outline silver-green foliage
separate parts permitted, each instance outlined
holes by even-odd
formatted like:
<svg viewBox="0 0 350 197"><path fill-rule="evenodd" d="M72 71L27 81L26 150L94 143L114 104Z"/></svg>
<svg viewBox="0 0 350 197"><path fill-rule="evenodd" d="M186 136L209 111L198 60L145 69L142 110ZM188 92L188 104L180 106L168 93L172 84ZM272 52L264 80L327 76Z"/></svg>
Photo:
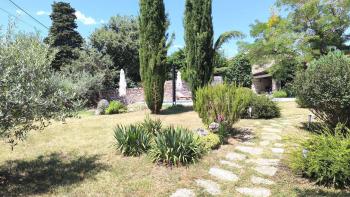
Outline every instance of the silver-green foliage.
<svg viewBox="0 0 350 197"><path fill-rule="evenodd" d="M207 86L203 88L198 89L196 93L196 98L195 109L198 113L200 117L205 124L209 124L213 122L223 121L230 126L239 120L240 116L248 105L252 96L252 92L242 88L238 88L234 85L224 84L213 86ZM218 118L223 119L219 121Z"/></svg>
<svg viewBox="0 0 350 197"><path fill-rule="evenodd" d="M203 148L197 136L189 130L180 128L169 127L155 137L155 141L150 150L149 153L150 158L155 162L170 166L176 165L174 166L184 165L196 162L204 153Z"/></svg>
<svg viewBox="0 0 350 197"><path fill-rule="evenodd" d="M55 119L62 119L68 115L75 108L75 104L71 102L75 95L65 91L51 78L54 74L50 67L53 56L49 51L48 46L44 44L37 35L15 33L11 27L8 31L5 35L0 35L0 129L0 138L4 138L9 144L14 145L20 140L24 140L28 131L35 130L39 130L47 126L50 120Z"/></svg>
<svg viewBox="0 0 350 197"><path fill-rule="evenodd" d="M151 141L152 137L151 134L146 131L144 131L142 127L139 125L130 125L126 126L118 125L114 130L114 137L116 141L116 146L117 150L121 152L124 156L139 156L148 151L151 146Z"/></svg>

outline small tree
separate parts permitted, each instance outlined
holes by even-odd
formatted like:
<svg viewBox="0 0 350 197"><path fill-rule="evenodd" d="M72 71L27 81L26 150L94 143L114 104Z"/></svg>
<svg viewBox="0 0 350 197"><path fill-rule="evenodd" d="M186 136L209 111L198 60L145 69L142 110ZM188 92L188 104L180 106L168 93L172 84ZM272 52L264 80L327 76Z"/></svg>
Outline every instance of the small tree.
<svg viewBox="0 0 350 197"><path fill-rule="evenodd" d="M318 60L313 61L305 71L298 73L295 82L295 92L304 106L311 108L311 111L319 118L332 127L334 127L340 122L346 124L347 127L350 127L350 79L349 75L350 71L350 58L338 51L336 52L332 52L327 55L322 57Z"/></svg>
<svg viewBox="0 0 350 197"><path fill-rule="evenodd" d="M166 77L166 57L167 53L166 38L166 31L168 27L168 23L165 11L163 0L140 0L140 17L139 21L140 27L140 69L141 77L144 89L145 99L147 105L152 113L159 113L162 106L164 95L164 85Z"/></svg>
<svg viewBox="0 0 350 197"><path fill-rule="evenodd" d="M221 34L215 44L213 40L214 31L213 33L212 14L212 0L186 0L184 25L185 31L185 38L186 48L185 46L186 62L187 66L185 74L185 78L189 83L192 93L193 98L195 101L195 93L198 88L203 87L210 82L213 72L214 57L218 54L219 50L223 44L232 38L237 37L243 37L242 33L235 31L231 31Z"/></svg>
<svg viewBox="0 0 350 197"><path fill-rule="evenodd" d="M246 87L250 88L252 84L252 78L251 67L252 67L249 60L245 55L241 54L239 55L238 55L233 59L229 61L227 69L225 69L224 77L226 81L230 83L234 83L239 86Z"/></svg>
<svg viewBox="0 0 350 197"><path fill-rule="evenodd" d="M135 82L140 82L140 76L139 69L140 71L139 52L139 26L137 17L129 16L112 16L108 23L97 29L93 32L90 38L93 48L94 46L97 50L105 55L109 55L112 59L113 63L112 69L117 70L124 69L128 78Z"/></svg>
<svg viewBox="0 0 350 197"><path fill-rule="evenodd" d="M51 62L53 58L53 54L49 52L49 48L39 40L37 36L25 34L19 34L15 33L10 29L5 37L0 35L0 130L0 137L13 146L20 140L24 140L28 132L32 130L39 130L44 128L53 119L62 119L68 115L75 109L73 101L75 95L69 93L60 87L52 78L54 74L50 66Z"/></svg>
<svg viewBox="0 0 350 197"><path fill-rule="evenodd" d="M81 47L83 43L83 39L80 34L76 31L77 25L75 21L76 20L75 9L71 7L69 3L61 2L55 2L52 6L52 13L50 17L52 21L52 25L49 31L49 36L45 40L50 46L52 48L59 49L55 56L54 60L52 62L52 67L56 70L60 70L62 66L69 64L74 60L78 58L78 54L73 50Z"/></svg>

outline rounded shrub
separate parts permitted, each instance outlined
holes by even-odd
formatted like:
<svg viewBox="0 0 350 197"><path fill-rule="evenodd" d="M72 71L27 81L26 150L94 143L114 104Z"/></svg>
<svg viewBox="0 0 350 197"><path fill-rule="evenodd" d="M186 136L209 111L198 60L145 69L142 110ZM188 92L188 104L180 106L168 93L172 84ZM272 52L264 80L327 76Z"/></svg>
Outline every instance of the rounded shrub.
<svg viewBox="0 0 350 197"><path fill-rule="evenodd" d="M127 111L127 107L122 103L118 101L111 101L109 105L105 110L105 114L109 114L108 115L112 114L116 114L123 113Z"/></svg>
<svg viewBox="0 0 350 197"><path fill-rule="evenodd" d="M338 188L344 188L350 186L350 135L344 136L342 131L336 129L335 134L326 130L325 128L324 134L317 135L306 141L303 145L303 149L301 150L299 149L294 151L291 158L292 158L291 166L294 170L302 173L306 177L310 178L314 180L319 184L327 186L332 186Z"/></svg>
<svg viewBox="0 0 350 197"><path fill-rule="evenodd" d="M287 92L283 90L281 90L273 92L272 96L275 98L287 98L288 96Z"/></svg>
<svg viewBox="0 0 350 197"><path fill-rule="evenodd" d="M280 109L277 104L277 103L274 102L269 98L265 96L254 95L252 98L250 105L252 108L252 118L259 119L268 119L280 117Z"/></svg>
<svg viewBox="0 0 350 197"><path fill-rule="evenodd" d="M117 150L121 152L124 156L139 156L144 153L148 151L151 146L152 135L146 131L145 131L138 125L132 125L126 126L118 125L114 130L114 137L116 141L116 146Z"/></svg>
<svg viewBox="0 0 350 197"><path fill-rule="evenodd" d="M347 126L350 127L350 74L350 58L339 51L331 52L327 55L322 57L321 58L310 63L309 67L304 71L297 74L294 84L297 96L302 102L306 106L320 119L332 127L335 127L338 122L346 123Z"/></svg>
<svg viewBox="0 0 350 197"><path fill-rule="evenodd" d="M234 85L224 84L213 86L209 86L198 89L196 93L195 110L198 112L199 116L205 124L209 124L213 122L218 122L218 117L221 117L222 121L226 122L227 124L232 126L232 124L239 120L240 116L246 108L251 98L252 92L247 90L247 88L238 88Z"/></svg>
<svg viewBox="0 0 350 197"><path fill-rule="evenodd" d="M170 166L175 165L175 166L184 165L196 162L203 154L203 148L199 140L197 135L186 129L180 128L168 127L163 131L156 136L152 147L149 152L149 156L153 161L158 163L163 164Z"/></svg>
<svg viewBox="0 0 350 197"><path fill-rule="evenodd" d="M221 141L219 135L215 134L210 132L208 135L200 137L199 140L201 144L204 148L204 149L208 151L212 149L216 149L220 147Z"/></svg>

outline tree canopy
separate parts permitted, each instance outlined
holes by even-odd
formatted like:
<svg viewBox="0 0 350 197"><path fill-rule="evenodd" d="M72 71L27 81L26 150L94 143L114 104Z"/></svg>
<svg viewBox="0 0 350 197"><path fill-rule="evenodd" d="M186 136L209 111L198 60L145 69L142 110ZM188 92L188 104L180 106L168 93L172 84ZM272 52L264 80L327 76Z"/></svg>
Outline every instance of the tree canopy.
<svg viewBox="0 0 350 197"><path fill-rule="evenodd" d="M54 60L52 62L52 67L56 70L60 70L62 66L69 64L74 60L78 58L78 55L75 50L81 48L83 43L83 39L79 33L76 29L77 27L76 20L77 18L75 14L75 9L71 7L69 3L61 2L54 2L52 6L52 13L50 17L52 21L52 25L50 28L48 37L44 40L50 45L51 48L59 49L55 56Z"/></svg>
<svg viewBox="0 0 350 197"><path fill-rule="evenodd" d="M109 22L102 27L95 30L90 37L91 43L97 50L103 54L108 55L112 58L113 62L113 69L116 70L124 69L128 78L135 82L139 82L140 80L139 67L140 69L139 56L139 23L137 18L132 16L113 16L109 21Z"/></svg>

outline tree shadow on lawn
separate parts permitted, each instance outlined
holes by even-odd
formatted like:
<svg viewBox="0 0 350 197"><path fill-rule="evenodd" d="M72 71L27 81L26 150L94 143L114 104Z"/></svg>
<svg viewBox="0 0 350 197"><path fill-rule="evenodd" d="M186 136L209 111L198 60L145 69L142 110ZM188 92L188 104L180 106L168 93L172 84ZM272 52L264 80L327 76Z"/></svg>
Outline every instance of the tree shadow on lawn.
<svg viewBox="0 0 350 197"><path fill-rule="evenodd" d="M302 189L296 188L298 189L295 189L297 194L299 194L296 196L305 197L340 197L349 197L350 195L350 191L337 191L339 192L333 191L326 191L319 189Z"/></svg>
<svg viewBox="0 0 350 197"><path fill-rule="evenodd" d="M59 153L53 153L49 155L40 156L33 160L28 161L22 160L11 160L0 166L0 196L11 196L43 194L51 191L52 189L63 186L71 185L93 177L100 172L108 169L108 166L97 162L100 157L99 155L87 156L72 156L73 159L67 159L67 157Z"/></svg>
<svg viewBox="0 0 350 197"><path fill-rule="evenodd" d="M161 110L160 115L166 115L179 114L188 112L193 111L193 107L191 106L175 105L176 106L172 106L165 108L167 109Z"/></svg>

